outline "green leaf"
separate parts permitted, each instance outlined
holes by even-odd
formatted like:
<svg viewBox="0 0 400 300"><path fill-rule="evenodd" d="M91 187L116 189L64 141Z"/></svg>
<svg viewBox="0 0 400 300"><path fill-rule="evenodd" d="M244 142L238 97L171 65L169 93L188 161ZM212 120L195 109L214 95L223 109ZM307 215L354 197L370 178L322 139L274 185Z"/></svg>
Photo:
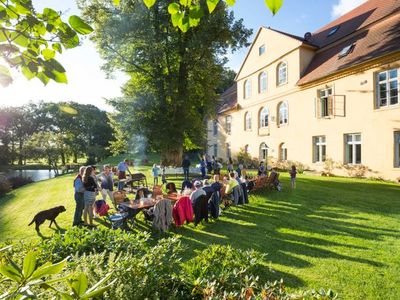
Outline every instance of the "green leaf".
<svg viewBox="0 0 400 300"><path fill-rule="evenodd" d="M281 7L283 3L283 0L265 0L265 2L266 4L273 14L274 15L278 12Z"/></svg>
<svg viewBox="0 0 400 300"><path fill-rule="evenodd" d="M191 0L180 0L180 4L186 7L187 7L191 4Z"/></svg>
<svg viewBox="0 0 400 300"><path fill-rule="evenodd" d="M183 17L184 17L184 13L183 12L179 12L181 13L178 13L171 15L171 18L173 26L176 27L180 25L178 24L180 24Z"/></svg>
<svg viewBox="0 0 400 300"><path fill-rule="evenodd" d="M10 73L8 68L2 65L0 65L0 84L4 87L5 87L11 84L13 80ZM0 272L1 274L1 270Z"/></svg>
<svg viewBox="0 0 400 300"><path fill-rule="evenodd" d="M120 4L120 0L113 0L113 4L116 6L119 6Z"/></svg>
<svg viewBox="0 0 400 300"><path fill-rule="evenodd" d="M207 6L209 10L210 14L211 13L214 11L220 0L207 0Z"/></svg>
<svg viewBox="0 0 400 300"><path fill-rule="evenodd" d="M236 0L225 0L228 5L231 6L235 5Z"/></svg>
<svg viewBox="0 0 400 300"><path fill-rule="evenodd" d="M17 32L11 32L10 35L10 40L16 44L22 47L27 47L29 44L29 39L23 35Z"/></svg>
<svg viewBox="0 0 400 300"><path fill-rule="evenodd" d="M180 11L180 7L179 4L178 4L174 2L172 4L171 2L168 6L168 12L172 15L176 14Z"/></svg>
<svg viewBox="0 0 400 300"><path fill-rule="evenodd" d="M189 17L186 16L182 18L178 25L178 26L182 32L187 32L189 30L190 26L190 22Z"/></svg>
<svg viewBox="0 0 400 300"><path fill-rule="evenodd" d="M55 51L47 48L41 51L42 54L45 59L45 60L49 60L54 58L55 56Z"/></svg>
<svg viewBox="0 0 400 300"><path fill-rule="evenodd" d="M15 282L20 283L22 280L22 274L12 266L10 265L0 265L0 274L1 274L5 277ZM1 79L1 73L0 74L0 81ZM0 72L1 72L1 68L0 67Z"/></svg>
<svg viewBox="0 0 400 300"><path fill-rule="evenodd" d="M68 294L66 293L61 293L60 291L59 295L60 295L62 300L74 300L74 298Z"/></svg>
<svg viewBox="0 0 400 300"><path fill-rule="evenodd" d="M31 277L31 280L39 279L46 276L60 273L61 271L64 267L66 263L66 259L56 264L52 264L49 262L46 263L35 270ZM43 78L43 74L45 76L42 72L37 75L37 77L46 85L49 79Z"/></svg>
<svg viewBox="0 0 400 300"><path fill-rule="evenodd" d="M144 4L148 7L146 8L150 8L155 4L156 0L143 0Z"/></svg>
<svg viewBox="0 0 400 300"><path fill-rule="evenodd" d="M69 23L74 30L80 34L85 35L90 33L93 32L93 28L83 21L79 16L74 15L69 17Z"/></svg>
<svg viewBox="0 0 400 300"><path fill-rule="evenodd" d="M61 54L62 52L62 47L60 43L54 43L52 46L52 48Z"/></svg>
<svg viewBox="0 0 400 300"><path fill-rule="evenodd" d="M23 275L25 279L26 279L30 277L34 271L36 267L36 260L37 256L35 252L29 252L25 257L23 263Z"/></svg>
<svg viewBox="0 0 400 300"><path fill-rule="evenodd" d="M22 74L29 80L33 79L35 76L36 75L32 72L30 70L28 67L22 66L24 67L21 67Z"/></svg>
<svg viewBox="0 0 400 300"><path fill-rule="evenodd" d="M44 85L47 85L50 79L44 72L41 72L37 74L36 77L40 80L41 80ZM45 276L44 274L43 276Z"/></svg>
<svg viewBox="0 0 400 300"><path fill-rule="evenodd" d="M79 274L70 280L69 281L70 286L74 293L74 294L79 296L80 297L85 293L88 287L88 284L86 275L83 273L79 273Z"/></svg>
<svg viewBox="0 0 400 300"><path fill-rule="evenodd" d="M53 72L52 72L54 76L53 80L59 83L63 83L67 84L68 82L67 75L66 77L66 72L59 72L54 70Z"/></svg>

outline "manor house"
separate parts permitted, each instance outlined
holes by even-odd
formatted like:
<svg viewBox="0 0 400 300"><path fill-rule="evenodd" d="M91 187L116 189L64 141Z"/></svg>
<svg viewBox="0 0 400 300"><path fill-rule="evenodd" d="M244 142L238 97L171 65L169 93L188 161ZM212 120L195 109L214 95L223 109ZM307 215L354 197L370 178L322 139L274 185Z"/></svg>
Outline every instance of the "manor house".
<svg viewBox="0 0 400 300"><path fill-rule="evenodd" d="M371 176L395 179L400 177L400 109L399 92L400 70L400 0L370 0L346 14L312 33L308 32L302 37L297 36L271 28L260 27L235 80L237 82L223 94L218 104L216 118L208 122L208 154L225 160L229 157L234 157L242 149L260 160L267 160L269 156L281 160L299 161L316 170L322 170L327 159L346 165L364 165L370 169Z"/></svg>

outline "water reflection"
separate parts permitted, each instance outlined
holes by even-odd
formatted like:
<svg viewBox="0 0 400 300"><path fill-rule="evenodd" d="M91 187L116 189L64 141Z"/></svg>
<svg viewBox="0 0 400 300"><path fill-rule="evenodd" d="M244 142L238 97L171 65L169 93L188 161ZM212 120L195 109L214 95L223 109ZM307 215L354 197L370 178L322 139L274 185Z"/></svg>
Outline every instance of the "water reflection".
<svg viewBox="0 0 400 300"><path fill-rule="evenodd" d="M55 172L52 170L49 171L48 169L42 170L44 169L41 169L37 170L8 170L0 172L0 175L2 175L8 178L15 177L23 177L27 178L30 177L34 182L48 179L56 177L55 176ZM60 169L59 173L60 175L64 173Z"/></svg>

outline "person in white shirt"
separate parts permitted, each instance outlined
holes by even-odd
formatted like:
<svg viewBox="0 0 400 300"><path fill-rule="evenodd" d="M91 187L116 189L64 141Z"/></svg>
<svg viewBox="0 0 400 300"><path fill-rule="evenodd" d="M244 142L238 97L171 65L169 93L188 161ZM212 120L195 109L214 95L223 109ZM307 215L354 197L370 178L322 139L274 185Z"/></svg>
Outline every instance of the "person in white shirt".
<svg viewBox="0 0 400 300"><path fill-rule="evenodd" d="M190 197L192 204L193 205L195 201L198 197L202 195L206 195L206 192L203 190L202 185L200 181L195 181L194 183L195 191L192 192L190 196Z"/></svg>

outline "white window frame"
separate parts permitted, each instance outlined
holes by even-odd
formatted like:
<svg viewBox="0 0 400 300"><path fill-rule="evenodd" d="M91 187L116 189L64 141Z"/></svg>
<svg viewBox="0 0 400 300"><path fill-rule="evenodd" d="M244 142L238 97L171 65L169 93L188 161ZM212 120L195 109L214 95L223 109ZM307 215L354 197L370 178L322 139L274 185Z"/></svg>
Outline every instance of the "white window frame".
<svg viewBox="0 0 400 300"><path fill-rule="evenodd" d="M252 129L252 117L251 112L247 112L246 111L244 120L245 122L245 131L251 131Z"/></svg>
<svg viewBox="0 0 400 300"><path fill-rule="evenodd" d="M400 131L395 131L394 134L394 167L396 168L400 168Z"/></svg>
<svg viewBox="0 0 400 300"><path fill-rule="evenodd" d="M287 102L285 101L278 103L278 126L282 126L287 125L289 120L288 111L289 111ZM285 117L286 115L286 119Z"/></svg>
<svg viewBox="0 0 400 300"><path fill-rule="evenodd" d="M231 115L227 115L225 118L225 130L228 135L231 135L232 129L232 117Z"/></svg>
<svg viewBox="0 0 400 300"><path fill-rule="evenodd" d="M245 80L244 85L244 91L243 89L244 94L242 95L244 95L244 99L247 99L251 97L252 90L251 81L252 80L249 79Z"/></svg>
<svg viewBox="0 0 400 300"><path fill-rule="evenodd" d="M332 87L328 87L324 89L320 89L318 92L318 99L319 113L318 117L321 118L325 118L329 117L333 115L333 103L329 103L329 101L333 102L333 89ZM330 104L332 106L331 108L331 112L329 112L329 108Z"/></svg>
<svg viewBox="0 0 400 300"><path fill-rule="evenodd" d="M287 62L284 61L279 63L277 69L277 86L281 86L288 83L288 66Z"/></svg>
<svg viewBox="0 0 400 300"><path fill-rule="evenodd" d="M230 143L226 143L226 152L228 160L230 157L231 159L231 145Z"/></svg>
<svg viewBox="0 0 400 300"><path fill-rule="evenodd" d="M262 108L260 111L259 119L260 118L259 128L268 128L269 124L269 109L266 107Z"/></svg>
<svg viewBox="0 0 400 300"><path fill-rule="evenodd" d="M217 120L213 120L213 136L217 136L218 134L218 122Z"/></svg>
<svg viewBox="0 0 400 300"><path fill-rule="evenodd" d="M262 160L266 161L268 158L268 147L266 143L261 143L260 146L260 160Z"/></svg>
<svg viewBox="0 0 400 300"><path fill-rule="evenodd" d="M325 162L326 158L326 136L314 136L313 139L313 162L316 163L321 163Z"/></svg>
<svg viewBox="0 0 400 300"><path fill-rule="evenodd" d="M259 86L259 93L265 93L267 90L268 81L267 77L267 73L264 71L259 74L259 78L258 82Z"/></svg>
<svg viewBox="0 0 400 300"><path fill-rule="evenodd" d="M400 68L393 68L395 69L391 69L379 72L376 73L376 108L389 107L399 105L400 101ZM392 104L391 102L391 98L390 91L391 93L390 85L393 81L397 83L397 102ZM384 84L386 89L386 98L381 98L381 85ZM390 73L393 71L397 72L397 77L391 78L390 77ZM385 78L384 80L380 80L380 76L381 74L385 74ZM386 99L386 104L382 104L382 99Z"/></svg>
<svg viewBox="0 0 400 300"><path fill-rule="evenodd" d="M285 143L281 143L279 146L279 160L282 161L287 161L288 158L287 151L288 153L287 148Z"/></svg>
<svg viewBox="0 0 400 300"><path fill-rule="evenodd" d="M263 46L262 44L259 48L259 56L263 55L266 51L266 47L264 43Z"/></svg>
<svg viewBox="0 0 400 300"><path fill-rule="evenodd" d="M345 142L345 163L351 165L358 165L362 164L362 137L361 133L354 133L350 134L345 134L344 138ZM359 162L356 161L358 161L357 156L357 145L360 145L360 155ZM357 136L360 136L359 141L357 141ZM351 140L349 141L348 137L351 137ZM350 159L350 152L351 154L352 159Z"/></svg>

